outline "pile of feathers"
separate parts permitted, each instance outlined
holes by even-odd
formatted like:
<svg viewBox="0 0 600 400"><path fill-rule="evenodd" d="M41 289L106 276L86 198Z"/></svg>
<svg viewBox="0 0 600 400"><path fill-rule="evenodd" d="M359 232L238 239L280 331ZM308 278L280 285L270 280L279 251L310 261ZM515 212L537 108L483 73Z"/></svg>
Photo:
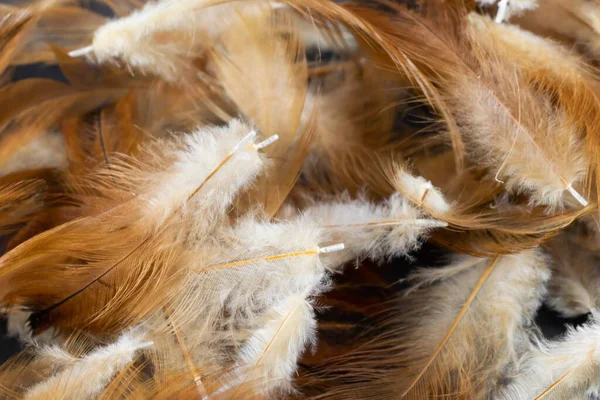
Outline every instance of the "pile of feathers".
<svg viewBox="0 0 600 400"><path fill-rule="evenodd" d="M600 1L594 0L115 0L13 0L0 3L0 307L9 335L18 337L23 349L0 367L0 399L596 399L600 397L600 113ZM540 309L581 322L554 336L545 334L537 319Z"/></svg>

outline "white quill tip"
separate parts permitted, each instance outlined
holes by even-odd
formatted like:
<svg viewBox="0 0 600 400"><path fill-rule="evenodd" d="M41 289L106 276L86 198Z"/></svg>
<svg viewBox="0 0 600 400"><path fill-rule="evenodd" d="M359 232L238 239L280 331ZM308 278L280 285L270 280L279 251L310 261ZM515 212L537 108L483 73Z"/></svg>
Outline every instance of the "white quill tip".
<svg viewBox="0 0 600 400"><path fill-rule="evenodd" d="M279 139L279 136L276 134L269 137L263 141L259 143L254 145L254 147L257 151L258 150L262 149L270 145Z"/></svg>
<svg viewBox="0 0 600 400"><path fill-rule="evenodd" d="M499 4L498 5L498 11L495 18L495 22L497 23L501 23L505 20L509 3L509 0L500 0Z"/></svg>
<svg viewBox="0 0 600 400"><path fill-rule="evenodd" d="M318 253L321 254L325 254L339 251L344 250L345 246L344 243L340 243L338 244L332 245L321 248L318 249Z"/></svg>
<svg viewBox="0 0 600 400"><path fill-rule="evenodd" d="M91 53L95 50L94 49L92 45L77 49L69 52L68 55L73 58L80 57Z"/></svg>
<svg viewBox="0 0 600 400"><path fill-rule="evenodd" d="M422 219L418 219L416 220L415 221L415 225L423 227L432 228L436 228L447 227L448 223L443 221L437 220Z"/></svg>
<svg viewBox="0 0 600 400"><path fill-rule="evenodd" d="M589 204L587 200L572 187L572 184L570 184L564 189L567 190L582 206L586 207Z"/></svg>

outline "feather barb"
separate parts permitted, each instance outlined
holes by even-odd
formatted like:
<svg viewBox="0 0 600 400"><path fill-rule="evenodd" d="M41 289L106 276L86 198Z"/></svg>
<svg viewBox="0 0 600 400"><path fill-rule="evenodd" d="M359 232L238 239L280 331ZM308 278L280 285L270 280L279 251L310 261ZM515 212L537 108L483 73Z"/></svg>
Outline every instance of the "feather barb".
<svg viewBox="0 0 600 400"><path fill-rule="evenodd" d="M241 266L248 265L260 262L268 262L297 257L322 254L344 250L344 243L312 249L294 252L280 254L257 258L250 259L227 263L214 265L207 267L202 267L195 270L197 271L216 270L229 268L233 268Z"/></svg>
<svg viewBox="0 0 600 400"><path fill-rule="evenodd" d="M537 396L536 396L534 400L540 400L547 396L551 391L555 388L569 375L571 371L568 371L564 374L541 393Z"/></svg>
<svg viewBox="0 0 600 400"><path fill-rule="evenodd" d="M492 272L499 259L499 256L495 256L486 268L465 303L449 329L440 343L425 365L417 376L412 382L406 391L402 394L401 398L404 398L416 385L427 371L430 366L441 351L442 350L456 328L472 303L480 290L483 286Z"/></svg>

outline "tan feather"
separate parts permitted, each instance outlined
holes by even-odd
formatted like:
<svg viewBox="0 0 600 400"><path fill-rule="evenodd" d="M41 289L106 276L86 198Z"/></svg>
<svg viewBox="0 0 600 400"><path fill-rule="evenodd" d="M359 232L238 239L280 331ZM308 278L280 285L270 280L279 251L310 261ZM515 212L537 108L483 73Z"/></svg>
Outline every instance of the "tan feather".
<svg viewBox="0 0 600 400"><path fill-rule="evenodd" d="M90 215L56 227L19 246L4 256L2 273L3 305L33 309L32 324L42 328L50 320L66 328L74 324L92 329L110 330L139 318L139 313L152 312L153 307L134 299L153 298L149 293L155 293L155 303L160 304L162 296L168 294L161 284L172 285L181 278L178 247L180 243L170 244L178 235L170 226L181 217L181 211L194 196L203 189L210 189L210 179L219 171L232 180L234 192L241 187L259 171L262 163L260 157L253 148L242 149L240 154L229 153L236 143L236 136L226 137L223 129L213 134L220 134L218 143L216 137L201 131L176 145L164 154L146 151L146 164L115 164L99 172L97 183L107 188L101 197L82 197L90 211ZM47 286L46 270L42 275L36 267L40 261L56 269L53 277L62 284ZM203 203L217 211L230 201L228 192L220 192L221 196L213 197L212 204L206 197ZM216 152L196 160L187 151L205 151L199 147L210 142ZM231 158L245 165L247 170L236 173L227 163ZM230 131L238 135L248 133L245 125L232 123ZM117 315L106 312L113 306L121 310ZM164 185L175 185L178 190L166 190ZM205 174L200 176L197 168L204 168ZM125 311L126 303L132 306L129 313ZM199 240L203 237L201 231L195 231ZM211 225L207 224L205 234L209 233Z"/></svg>

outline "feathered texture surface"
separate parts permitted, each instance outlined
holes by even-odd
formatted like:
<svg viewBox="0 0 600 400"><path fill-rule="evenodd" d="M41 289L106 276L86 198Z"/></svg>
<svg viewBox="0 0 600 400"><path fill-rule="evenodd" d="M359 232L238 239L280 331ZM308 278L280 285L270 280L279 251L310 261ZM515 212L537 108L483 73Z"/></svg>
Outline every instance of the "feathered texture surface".
<svg viewBox="0 0 600 400"><path fill-rule="evenodd" d="M598 385L598 328L597 315L595 311L591 320L584 326L570 330L562 340L553 343L541 342L536 344L530 351L525 354L519 369L519 374L498 398L533 398L537 399L546 398L592 398L597 396L600 389Z"/></svg>
<svg viewBox="0 0 600 400"><path fill-rule="evenodd" d="M598 397L600 274L597 263L600 252L600 79L598 75L600 3L593 0L411 0L381 1L288 0L31 0L3 2L0 12L0 314L24 348L0 366L0 399L543 399L590 399ZM552 338L538 317L549 311L586 322Z"/></svg>

